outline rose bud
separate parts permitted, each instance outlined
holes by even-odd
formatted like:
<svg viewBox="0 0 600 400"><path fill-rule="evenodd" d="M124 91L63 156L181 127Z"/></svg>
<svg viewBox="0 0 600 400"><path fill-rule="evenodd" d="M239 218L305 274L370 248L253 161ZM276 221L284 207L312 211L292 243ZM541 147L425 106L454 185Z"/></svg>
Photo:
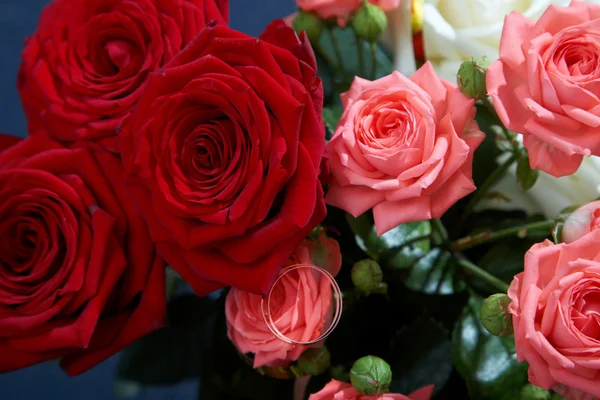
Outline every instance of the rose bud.
<svg viewBox="0 0 600 400"><path fill-rule="evenodd" d="M323 373L330 367L331 361L331 356L326 346L318 348L312 348L305 351L295 363L302 373L315 376Z"/></svg>
<svg viewBox="0 0 600 400"><path fill-rule="evenodd" d="M299 268L286 273L283 269L284 275L275 287L270 307L264 310L272 315L275 327L284 335L292 340L305 342L317 339L328 328L334 305L330 282L325 275L308 268ZM225 306L228 336L241 354L254 354L253 367L289 367L309 347L286 342L275 336L267 325L263 311L262 296L232 287L227 296ZM338 243L322 234L317 241L305 240L287 262L286 266L301 264L317 265L326 270L334 277L341 267L341 255Z"/></svg>
<svg viewBox="0 0 600 400"><path fill-rule="evenodd" d="M356 13L352 21L352 27L358 36L372 43L376 42L387 28L388 21L385 12L378 6L365 1L360 9Z"/></svg>
<svg viewBox="0 0 600 400"><path fill-rule="evenodd" d="M511 301L507 295L503 293L499 293L490 296L483 301L480 314L480 318L483 325L487 331L496 336L510 336L513 332L513 328L511 316L508 312L508 307Z"/></svg>
<svg viewBox="0 0 600 400"><path fill-rule="evenodd" d="M564 242L569 243L573 242L590 232L599 228L600 228L600 201L595 201L580 207L568 216L562 228L561 237Z"/></svg>
<svg viewBox="0 0 600 400"><path fill-rule="evenodd" d="M357 262L353 267L351 274L351 278L354 285L359 291L367 294L375 292L379 290L383 281L383 273L381 268L377 262L369 259L365 259Z"/></svg>
<svg viewBox="0 0 600 400"><path fill-rule="evenodd" d="M486 73L489 62L486 57L476 57L462 63L458 71L457 78L457 84L461 92L470 98L479 99L483 99L487 98L486 81Z"/></svg>
<svg viewBox="0 0 600 400"><path fill-rule="evenodd" d="M319 39L321 35L323 28L323 23L321 19L314 14L302 11L299 11L295 17L293 21L293 27L298 34L300 35L302 31L306 32L307 36L312 43L316 43Z"/></svg>
<svg viewBox="0 0 600 400"><path fill-rule="evenodd" d="M544 389L534 385L530 384L526 384L521 391L521 395L520 400L550 400L552 396L550 392Z"/></svg>
<svg viewBox="0 0 600 400"><path fill-rule="evenodd" d="M350 384L333 379L321 390L317 393L311 394L308 400L430 400L434 387L431 385L419 389L408 395L389 393L373 396L364 396L359 392Z"/></svg>
<svg viewBox="0 0 600 400"><path fill-rule="evenodd" d="M383 394L388 392L388 388L391 383L392 377L392 372L389 364L382 359L374 356L366 356L358 360L354 363L350 372L350 379L355 389L360 393L371 396Z"/></svg>

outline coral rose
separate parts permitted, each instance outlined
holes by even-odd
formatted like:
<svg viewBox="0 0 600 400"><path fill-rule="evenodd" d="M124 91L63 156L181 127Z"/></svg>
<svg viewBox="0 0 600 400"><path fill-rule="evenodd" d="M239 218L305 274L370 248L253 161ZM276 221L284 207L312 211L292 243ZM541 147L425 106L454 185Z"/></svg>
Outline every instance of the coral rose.
<svg viewBox="0 0 600 400"><path fill-rule="evenodd" d="M571 243L589 233L600 228L600 201L596 201L580 207L568 216L563 226L561 234L563 240L567 243Z"/></svg>
<svg viewBox="0 0 600 400"><path fill-rule="evenodd" d="M531 167L544 171L556 177L572 174L578 169L584 155L600 155L600 142L597 138L600 131L600 5L574 1L569 7L549 6L537 23L515 12L506 17L500 45L500 59L491 64L487 73L487 87L499 116L507 128L523 134L525 146L528 150Z"/></svg>
<svg viewBox="0 0 600 400"><path fill-rule="evenodd" d="M121 161L113 154L82 149L68 149L37 134L8 148L16 140L0 135L0 372L6 372L60 357L60 365L71 375L81 373L116 353L139 338L163 326L166 306L164 262L155 256L155 250L146 226L126 192Z"/></svg>
<svg viewBox="0 0 600 400"><path fill-rule="evenodd" d="M341 26L344 26L346 21L352 12L360 8L363 0L297 0L297 6L304 11L314 13L324 19L336 18ZM401 0L369 0L369 2L378 6L385 11L390 11L398 7Z"/></svg>
<svg viewBox="0 0 600 400"><path fill-rule="evenodd" d="M207 27L195 40L150 80L139 104L129 118L121 134L122 154L128 177L129 191L145 217L160 254L201 295L227 285L258 293L268 290L285 261L326 214L322 185L319 180L325 147L324 125L322 120L323 88L317 74L314 54L304 33L300 37L281 21L276 21L257 39L221 25Z"/></svg>
<svg viewBox="0 0 600 400"><path fill-rule="evenodd" d="M328 328L334 307L330 281L323 274L308 268L299 268L285 274L275 286L270 309L276 328L284 335L292 340L305 342L315 340ZM284 367L298 359L307 348L306 346L287 343L273 335L265 322L261 305L262 297L233 287L226 297L226 312L228 336L242 354L254 353L254 368L265 366ZM341 266L341 255L338 243L334 240L321 235L317 241L305 240L296 250L286 265L291 266L297 264L317 265L336 276Z"/></svg>
<svg viewBox="0 0 600 400"><path fill-rule="evenodd" d="M529 363L529 381L535 385L547 389L554 388L563 393L569 393L569 399L579 398L574 393L587 394L596 398L600 397L600 366L598 359L600 348L600 230L596 230L571 243L556 245L547 240L532 247L525 255L525 269L512 280L508 294L512 301L508 310L513 316L515 342L518 359Z"/></svg>
<svg viewBox="0 0 600 400"><path fill-rule="evenodd" d="M26 42L19 74L19 90L29 126L29 133L47 132L53 138L64 143L71 143L81 140L96 142L112 151L118 151L117 127L136 103L150 74L170 60L182 49L213 19L226 25L228 18L228 0L54 0L43 11L36 31Z"/></svg>
<svg viewBox="0 0 600 400"><path fill-rule="evenodd" d="M317 393L310 395L309 400L429 400L433 391L433 385L422 388L408 395L396 394L390 393L379 395L367 396L360 393L349 383L332 380L320 391Z"/></svg>
<svg viewBox="0 0 600 400"><path fill-rule="evenodd" d="M356 77L349 91L342 95L344 112L336 131L327 148L334 181L327 194L326 200L328 204L341 208L357 217L372 207L378 236L402 223L439 217L458 200L475 190L472 178L472 160L474 151L485 138L474 119L475 115L474 101L465 97L456 86L437 77L428 62L409 79L397 72L372 82Z"/></svg>

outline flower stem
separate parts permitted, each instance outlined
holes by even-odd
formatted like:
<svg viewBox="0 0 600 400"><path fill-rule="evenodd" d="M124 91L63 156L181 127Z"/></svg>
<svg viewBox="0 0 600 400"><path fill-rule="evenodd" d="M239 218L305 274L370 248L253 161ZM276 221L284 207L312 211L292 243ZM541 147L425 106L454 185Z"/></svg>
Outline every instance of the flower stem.
<svg viewBox="0 0 600 400"><path fill-rule="evenodd" d="M458 263L464 270L469 272L493 286L501 292L505 293L509 290L509 285L505 282L494 276L489 273L460 255L456 255L456 259Z"/></svg>
<svg viewBox="0 0 600 400"><path fill-rule="evenodd" d="M455 251L459 251L467 249L486 243L508 237L516 236L521 238L527 235L528 231L535 230L548 230L549 235L556 222L553 218L549 220L546 220L508 228L496 231L488 231L479 233L462 238L455 241L451 244L451 249Z"/></svg>
<svg viewBox="0 0 600 400"><path fill-rule="evenodd" d="M377 46L375 42L371 42L370 44L370 48L372 63L371 67L370 80L374 80L376 76L377 64Z"/></svg>
<svg viewBox="0 0 600 400"><path fill-rule="evenodd" d="M493 104L490 100L489 97L484 97L486 98L482 99L481 100L493 117L503 125L497 113Z"/></svg>
<svg viewBox="0 0 600 400"><path fill-rule="evenodd" d="M473 212L476 205L487 195L489 191L505 173L513 163L517 161L517 156L513 154L510 158L496 168L476 191L466 206L458 223L458 229L462 228L462 227L468 218Z"/></svg>
<svg viewBox="0 0 600 400"><path fill-rule="evenodd" d="M359 61L359 73L360 77L365 77L365 64L362 38L355 32L356 47Z"/></svg>

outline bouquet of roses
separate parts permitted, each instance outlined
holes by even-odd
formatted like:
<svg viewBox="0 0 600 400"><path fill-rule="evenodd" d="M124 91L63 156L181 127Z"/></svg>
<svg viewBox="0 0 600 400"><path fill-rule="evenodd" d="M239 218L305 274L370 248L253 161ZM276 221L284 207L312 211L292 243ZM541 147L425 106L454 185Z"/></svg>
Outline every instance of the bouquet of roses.
<svg viewBox="0 0 600 400"><path fill-rule="evenodd" d="M80 374L122 350L115 390L125 398L143 385L172 384L185 379L200 379L199 399L361 399L600 399L600 217L598 156L600 152L600 6L592 2L506 1L485 5L480 1L358 0L297 0L298 13L269 24L258 38L228 28L228 0L54 0L44 9L37 28L24 47L17 84L28 121L28 138L0 137L0 373L55 359L69 375Z"/></svg>

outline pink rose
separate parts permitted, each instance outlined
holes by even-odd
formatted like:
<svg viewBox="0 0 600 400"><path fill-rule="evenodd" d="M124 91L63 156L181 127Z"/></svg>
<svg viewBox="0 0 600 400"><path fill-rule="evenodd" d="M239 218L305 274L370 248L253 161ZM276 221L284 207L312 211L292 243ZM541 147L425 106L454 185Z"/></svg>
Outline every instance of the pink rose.
<svg viewBox="0 0 600 400"><path fill-rule="evenodd" d="M572 174L578 169L584 155L600 155L600 80L600 6L576 1L567 8L550 5L539 20L535 22L515 12L506 17L500 45L500 59L491 64L487 73L487 88L499 116L507 128L523 134L525 147L529 150L530 166L558 177Z"/></svg>
<svg viewBox="0 0 600 400"><path fill-rule="evenodd" d="M310 395L309 400L429 400L433 391L433 385L422 388L414 392L407 396L406 395L389 393L387 394L371 396L363 395L356 390L350 383L346 383L334 380L331 380L320 392Z"/></svg>
<svg viewBox="0 0 600 400"><path fill-rule="evenodd" d="M472 178L472 160L474 151L485 138L474 119L475 115L474 101L464 96L455 85L437 77L430 63L426 63L409 79L397 72L373 82L356 77L348 92L342 95L344 112L336 131L327 148L334 180L326 196L326 202L357 216L372 208L378 236L403 223L439 217L458 200L475 190Z"/></svg>
<svg viewBox="0 0 600 400"><path fill-rule="evenodd" d="M508 310L513 316L514 333L516 349L519 360L529 362L529 382L545 389L555 388L562 393L568 393L568 399L587 398L584 394L600 398L600 230L596 230L571 243L554 245L550 240L535 245L525 254L525 271L515 276L507 293L512 301Z"/></svg>
<svg viewBox="0 0 600 400"><path fill-rule="evenodd" d="M344 26L345 22L350 14L361 6L363 0L297 0L297 6L302 10L308 12L312 12L324 19L337 18L340 25ZM369 2L378 6L384 11L391 11L399 6L400 0L369 0Z"/></svg>
<svg viewBox="0 0 600 400"><path fill-rule="evenodd" d="M270 309L276 328L284 335L292 340L305 342L317 339L327 327L332 315L332 292L330 282L323 274L307 268L300 268L285 274L278 283L273 294ZM262 297L233 287L226 297L226 315L229 337L241 353L254 353L254 369L263 366L284 367L297 360L308 346L289 344L278 338L270 331L264 320L261 305ZM320 266L335 276L341 267L341 255L338 243L334 240L321 235L317 241L305 240L296 250L286 265L307 264Z"/></svg>
<svg viewBox="0 0 600 400"><path fill-rule="evenodd" d="M600 201L595 201L580 207L571 214L567 219L564 224L561 235L563 240L567 243L570 243L578 239L592 231L600 228Z"/></svg>

